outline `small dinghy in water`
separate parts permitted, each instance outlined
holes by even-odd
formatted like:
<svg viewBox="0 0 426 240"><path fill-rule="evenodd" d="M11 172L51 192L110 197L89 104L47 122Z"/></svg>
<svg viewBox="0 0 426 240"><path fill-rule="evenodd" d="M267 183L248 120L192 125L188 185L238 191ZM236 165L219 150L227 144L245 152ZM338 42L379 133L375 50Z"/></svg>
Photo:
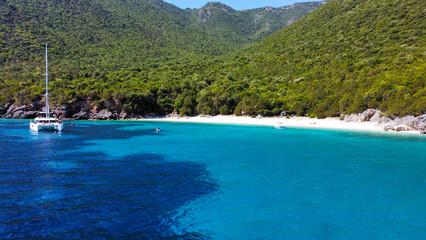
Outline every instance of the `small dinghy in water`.
<svg viewBox="0 0 426 240"><path fill-rule="evenodd" d="M278 122L274 124L274 126L276 129L280 129L285 128L285 126L282 122Z"/></svg>

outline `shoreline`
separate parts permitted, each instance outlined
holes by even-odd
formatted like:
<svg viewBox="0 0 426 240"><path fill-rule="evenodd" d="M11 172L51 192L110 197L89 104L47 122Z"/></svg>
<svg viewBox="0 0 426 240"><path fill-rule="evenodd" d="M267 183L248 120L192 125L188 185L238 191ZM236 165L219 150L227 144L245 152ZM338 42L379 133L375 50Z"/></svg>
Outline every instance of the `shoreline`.
<svg viewBox="0 0 426 240"><path fill-rule="evenodd" d="M379 132L383 133L387 132L392 133L415 134L422 135L417 131L386 131L375 122L347 122L343 121L338 118L330 118L320 119L305 117L292 117L288 119L284 117L267 117L255 118L244 116L220 115L216 116L206 116L184 117L158 117L139 119L137 121L165 122L190 123L213 124L247 125L258 126L268 126L273 127L279 122L283 124L284 128L302 128L319 129L342 130L369 131L367 132Z"/></svg>
<svg viewBox="0 0 426 240"><path fill-rule="evenodd" d="M212 116L206 115L202 115L187 117L180 117L176 115L166 115L166 116L120 119L108 119L104 120L100 119L64 119L64 121L79 121L83 120L90 121L130 121L153 122L195 123L202 124L246 125L247 126L259 126L276 127L277 123L281 123L284 129L289 128L320 129L353 131L370 132L396 134L421 135L425 135L425 131L413 130L414 129L409 130L404 126L402 131L395 128L389 128L385 124L375 121L349 121L341 120L336 117L330 117L323 119L304 117L292 117L288 119L284 117L258 117L254 118L249 116L221 115ZM401 124L397 122L396 127L401 126ZM1 119L11 119L9 118L0 118Z"/></svg>

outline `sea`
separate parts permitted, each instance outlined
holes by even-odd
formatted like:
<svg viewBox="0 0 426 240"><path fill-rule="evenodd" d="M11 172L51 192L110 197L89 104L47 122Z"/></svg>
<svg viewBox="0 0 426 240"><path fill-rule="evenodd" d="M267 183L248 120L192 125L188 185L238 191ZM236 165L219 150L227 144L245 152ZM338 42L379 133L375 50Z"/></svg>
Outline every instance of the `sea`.
<svg viewBox="0 0 426 240"><path fill-rule="evenodd" d="M66 121L63 133L47 132L34 133L29 130L29 120L2 120L0 122L0 239L244 239L426 239L426 137L422 135L294 128L276 129L272 127L233 125L129 121Z"/></svg>

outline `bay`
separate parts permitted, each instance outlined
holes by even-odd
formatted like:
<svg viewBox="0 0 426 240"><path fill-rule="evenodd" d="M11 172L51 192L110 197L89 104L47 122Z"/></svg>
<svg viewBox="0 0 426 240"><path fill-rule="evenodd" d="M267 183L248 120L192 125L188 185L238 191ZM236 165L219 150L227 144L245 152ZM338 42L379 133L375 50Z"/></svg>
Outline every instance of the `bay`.
<svg viewBox="0 0 426 240"><path fill-rule="evenodd" d="M64 133L33 133L28 130L29 120L0 120L0 239L30 238L105 239L420 239L426 234L426 137L419 135L287 128L278 130L271 127L180 123L124 121L83 121L67 122ZM158 133L154 130L158 127L162 130Z"/></svg>

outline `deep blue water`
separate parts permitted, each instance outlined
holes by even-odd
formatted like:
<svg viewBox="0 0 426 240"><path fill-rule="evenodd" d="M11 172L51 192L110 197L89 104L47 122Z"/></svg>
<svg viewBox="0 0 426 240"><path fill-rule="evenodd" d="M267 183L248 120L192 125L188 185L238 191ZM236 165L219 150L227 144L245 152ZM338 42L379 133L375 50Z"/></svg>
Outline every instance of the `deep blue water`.
<svg viewBox="0 0 426 240"><path fill-rule="evenodd" d="M0 239L249 239L422 239L426 234L426 136L342 131L295 129L290 128L279 130L269 127L124 121L100 122L77 121L77 126L67 126L63 133L31 133L26 120L0 120ZM158 126L162 129L159 134L154 131Z"/></svg>

